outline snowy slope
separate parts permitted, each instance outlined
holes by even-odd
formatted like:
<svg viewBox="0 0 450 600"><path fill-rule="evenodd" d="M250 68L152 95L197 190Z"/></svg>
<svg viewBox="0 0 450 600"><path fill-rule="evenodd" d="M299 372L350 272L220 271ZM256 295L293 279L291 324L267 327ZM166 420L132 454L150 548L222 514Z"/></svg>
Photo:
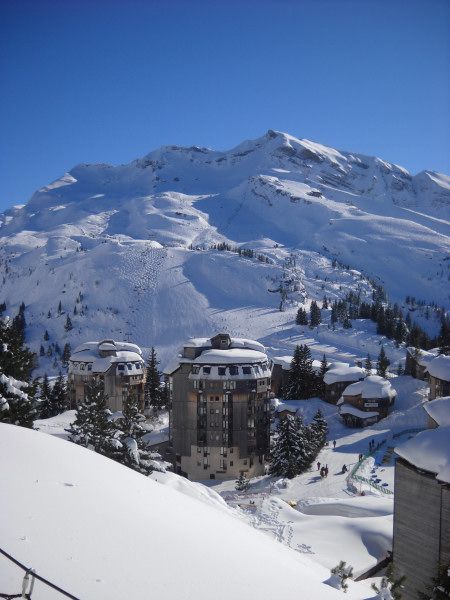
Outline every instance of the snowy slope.
<svg viewBox="0 0 450 600"><path fill-rule="evenodd" d="M450 179L444 175L425 171L413 177L404 169L380 159L340 151L270 130L264 137L246 142L225 153L202 148L164 147L127 165L78 165L60 179L36 192L27 204L0 215L1 296L12 316L23 299L27 305L28 339L36 351L47 328L52 342L84 342L86 328L92 337L130 338L145 348L155 344L165 362L185 338L194 335L207 335L220 328L255 339L286 327L294 312L278 313L280 281L290 282L290 307L306 299L341 296L350 289L367 286L357 271L381 281L394 301L409 295L449 307L447 269L450 204ZM253 249L268 259L268 263L210 249L211 245L223 242ZM356 271L330 267L333 256ZM75 328L66 335L63 327L68 314ZM52 360L42 361L42 368L50 369ZM58 301L62 301L63 315L57 315ZM73 314L79 292L84 296Z"/></svg>
<svg viewBox="0 0 450 600"><path fill-rule="evenodd" d="M341 593L322 583L329 576L329 571L305 557L273 542L235 517L233 511L189 496L176 490L176 478L186 487L192 484L173 475L167 485L149 479L92 452L46 434L3 424L0 428L0 468L2 475L0 506L1 547L45 577L78 597L99 600L118 600L148 597L187 600L209 600L213 595L216 600L256 597L262 600L302 598L314 599L341 598ZM1 592L16 593L21 582L20 570L0 556ZM367 598L373 595L362 584L352 583L348 598ZM32 598L50 600L60 597L37 582Z"/></svg>

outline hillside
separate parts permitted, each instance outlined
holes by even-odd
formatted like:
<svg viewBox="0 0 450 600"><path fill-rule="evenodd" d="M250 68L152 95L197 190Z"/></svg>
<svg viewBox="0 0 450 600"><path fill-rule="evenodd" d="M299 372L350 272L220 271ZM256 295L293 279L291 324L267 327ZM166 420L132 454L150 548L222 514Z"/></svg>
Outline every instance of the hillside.
<svg viewBox="0 0 450 600"><path fill-rule="evenodd" d="M84 342L87 330L92 338L130 338L145 348L155 344L164 363L184 339L222 329L247 337L259 338L289 329L296 304L324 297L339 298L350 289L361 289L370 296L371 288L362 275L383 283L392 300L403 301L407 295L448 307L448 266L450 202L450 178L427 170L413 177L403 168L380 159L340 151L271 130L264 137L243 143L226 153L199 148L164 147L126 165L79 165L56 181L36 192L28 203L0 215L1 298L6 301L8 314L14 315L22 299L26 302L27 336L33 350L38 351L46 328L53 342ZM253 259L211 248L219 243L255 250ZM283 313L279 311L281 287L288 291ZM66 333L63 327L69 314L75 328ZM52 357L41 359L41 368L52 368Z"/></svg>
<svg viewBox="0 0 450 600"><path fill-rule="evenodd" d="M81 599L118 600L148 597L187 600L209 600L213 589L215 599L256 597L262 600L304 598L321 600L342 598L342 593L322 583L329 575L329 570L271 540L247 525L211 491L200 500L199 486L173 475L166 484L150 479L90 451L43 433L8 425L0 424L0 461L2 476L0 504L1 547L44 577ZM17 593L23 576L16 566L0 556L1 593ZM60 600L60 596L37 582L32 600ZM370 598L373 594L361 584L353 583L347 596L351 599Z"/></svg>

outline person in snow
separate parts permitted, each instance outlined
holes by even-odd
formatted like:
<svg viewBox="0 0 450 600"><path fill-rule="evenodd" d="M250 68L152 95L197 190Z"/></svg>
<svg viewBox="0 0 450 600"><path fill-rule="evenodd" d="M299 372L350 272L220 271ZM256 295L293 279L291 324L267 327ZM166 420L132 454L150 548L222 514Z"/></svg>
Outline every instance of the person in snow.
<svg viewBox="0 0 450 600"><path fill-rule="evenodd" d="M325 467L322 467L320 470L320 475L322 479L325 477Z"/></svg>
<svg viewBox="0 0 450 600"><path fill-rule="evenodd" d="M336 444L336 440L334 440L333 443L333 447L335 450Z"/></svg>
<svg viewBox="0 0 450 600"><path fill-rule="evenodd" d="M317 470L321 470L320 469L321 464L319 460L317 463Z"/></svg>
<svg viewBox="0 0 450 600"><path fill-rule="evenodd" d="M328 475L329 470L327 465L326 464L324 469L325 475L326 478Z"/></svg>
<svg viewBox="0 0 450 600"><path fill-rule="evenodd" d="M346 465L344 464L342 467L342 473L346 473L348 469Z"/></svg>

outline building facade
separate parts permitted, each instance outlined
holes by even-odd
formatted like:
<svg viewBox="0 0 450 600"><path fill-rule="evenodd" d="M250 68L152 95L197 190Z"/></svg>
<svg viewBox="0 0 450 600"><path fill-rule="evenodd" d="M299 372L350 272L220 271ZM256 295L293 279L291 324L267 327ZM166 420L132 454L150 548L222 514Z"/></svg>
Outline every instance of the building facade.
<svg viewBox="0 0 450 600"><path fill-rule="evenodd" d="M365 376L365 372L362 368L355 366L351 366L347 363L336 362L331 363L324 377L325 390L323 399L332 404L336 404L341 396L343 391L352 383L362 380Z"/></svg>
<svg viewBox="0 0 450 600"><path fill-rule="evenodd" d="M68 394L71 408L75 408L85 398L85 387L94 378L103 381L109 409L113 412L122 410L124 400L131 391L136 395L141 410L144 410L144 398L145 368L141 349L135 344L110 340L104 340L97 342L88 342L77 347L70 357L68 373Z"/></svg>
<svg viewBox="0 0 450 600"><path fill-rule="evenodd" d="M264 474L269 447L271 367L262 345L254 341L231 337L227 334L219 334L211 338L194 339L184 345L181 355L165 371L170 393L170 441L174 471L193 480L237 478L241 472L250 477Z"/></svg>
<svg viewBox="0 0 450 600"><path fill-rule="evenodd" d="M430 389L429 399L432 400L436 398L450 395L450 356L440 354L428 363L427 367Z"/></svg>

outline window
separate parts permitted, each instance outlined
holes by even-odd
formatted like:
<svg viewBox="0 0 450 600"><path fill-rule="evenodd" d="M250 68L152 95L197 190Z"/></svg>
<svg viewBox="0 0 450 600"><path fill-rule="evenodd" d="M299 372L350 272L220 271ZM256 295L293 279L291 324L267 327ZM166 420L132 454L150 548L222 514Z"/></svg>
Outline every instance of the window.
<svg viewBox="0 0 450 600"><path fill-rule="evenodd" d="M229 367L230 373L230 375L233 376L238 375L238 367L236 365L232 365Z"/></svg>
<svg viewBox="0 0 450 600"><path fill-rule="evenodd" d="M119 372L120 371L124 371L125 367L125 365L123 364L119 364L117 368Z"/></svg>
<svg viewBox="0 0 450 600"><path fill-rule="evenodd" d="M87 366L87 370L90 371L92 371L92 364L88 364Z"/></svg>
<svg viewBox="0 0 450 600"><path fill-rule="evenodd" d="M131 363L127 363L127 366L128 370L132 370L132 366L133 367Z"/></svg>
<svg viewBox="0 0 450 600"><path fill-rule="evenodd" d="M233 465L233 461L230 461L230 467L234 466Z"/></svg>
<svg viewBox="0 0 450 600"><path fill-rule="evenodd" d="M251 367L247 366L246 366L241 370L243 370L243 374L246 375L251 375Z"/></svg>
<svg viewBox="0 0 450 600"><path fill-rule="evenodd" d="M215 396L215 401L218 402L220 400L219 396Z"/></svg>
<svg viewBox="0 0 450 600"><path fill-rule="evenodd" d="M244 459L243 461L243 465L247 465L247 459Z"/></svg>
<svg viewBox="0 0 450 600"><path fill-rule="evenodd" d="M198 365L194 365L191 370L191 373L194 374L199 374L200 368Z"/></svg>
<svg viewBox="0 0 450 600"><path fill-rule="evenodd" d="M218 367L218 375L221 376L225 376L226 374L226 368L224 367Z"/></svg>
<svg viewBox="0 0 450 600"><path fill-rule="evenodd" d="M209 366L204 366L203 369L203 373L206 374L210 374L211 370L211 367Z"/></svg>
<svg viewBox="0 0 450 600"><path fill-rule="evenodd" d="M86 364L82 363L80 365L80 370L84 370L83 371L85 370L85 365Z"/></svg>

